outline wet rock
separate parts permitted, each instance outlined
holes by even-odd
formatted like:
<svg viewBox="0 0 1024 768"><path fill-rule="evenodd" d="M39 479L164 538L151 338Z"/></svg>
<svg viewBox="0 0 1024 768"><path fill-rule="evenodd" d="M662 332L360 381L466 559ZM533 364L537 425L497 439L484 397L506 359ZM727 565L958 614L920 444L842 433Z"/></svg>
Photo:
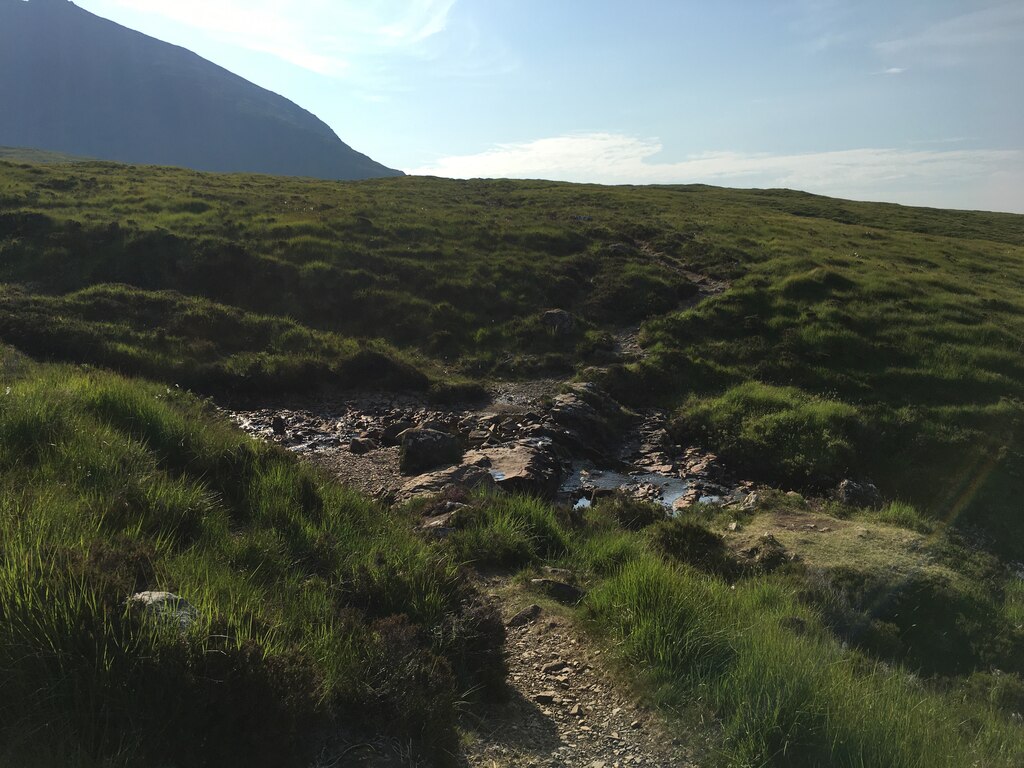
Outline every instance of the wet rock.
<svg viewBox="0 0 1024 768"><path fill-rule="evenodd" d="M576 323L574 317L569 312L559 309L554 309L544 312L541 316L541 322L547 328L556 336L565 336L570 334L575 329Z"/></svg>
<svg viewBox="0 0 1024 768"><path fill-rule="evenodd" d="M531 582L534 588L538 589L551 598L566 605L574 606L584 599L586 593L577 587L564 582L551 579L532 579Z"/></svg>
<svg viewBox="0 0 1024 768"><path fill-rule="evenodd" d="M547 498L553 498L559 489L563 475L562 461L552 442L545 440L523 440L510 445L484 448L466 453L465 463L488 468L499 488L508 492L525 494Z"/></svg>
<svg viewBox="0 0 1024 768"><path fill-rule="evenodd" d="M460 462L462 457L462 448L457 438L447 433L423 428L411 428L400 434L400 471L406 475L415 475L437 467L449 466Z"/></svg>
<svg viewBox="0 0 1024 768"><path fill-rule="evenodd" d="M398 495L400 499L406 500L416 496L438 494L451 487L459 487L468 490L479 488L495 488L495 480L488 470L479 466L467 465L461 465L421 475L409 480L400 490Z"/></svg>
<svg viewBox="0 0 1024 768"><path fill-rule="evenodd" d="M177 624L182 632L187 631L196 618L197 612L193 605L186 600L173 593L162 591L148 591L137 593L127 600L127 604L132 613L141 613L165 619Z"/></svg>
<svg viewBox="0 0 1024 768"><path fill-rule="evenodd" d="M702 497L703 492L699 489L691 488L672 504L673 512L677 513L686 511L699 502Z"/></svg>
<svg viewBox="0 0 1024 768"><path fill-rule="evenodd" d="M840 483L835 493L836 499L841 503L852 506L874 508L880 508L882 504L882 497L876 486L869 483L860 483L846 478Z"/></svg>
<svg viewBox="0 0 1024 768"><path fill-rule="evenodd" d="M285 436L287 433L286 423L283 417L279 415L275 415L272 420L271 425L273 433L278 436Z"/></svg>

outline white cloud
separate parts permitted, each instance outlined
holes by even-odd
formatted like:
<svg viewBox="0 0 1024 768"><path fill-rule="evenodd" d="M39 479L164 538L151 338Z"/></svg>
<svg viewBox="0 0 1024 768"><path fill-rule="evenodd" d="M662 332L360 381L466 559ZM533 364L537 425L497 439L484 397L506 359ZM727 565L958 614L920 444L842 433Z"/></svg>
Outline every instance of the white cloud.
<svg viewBox="0 0 1024 768"><path fill-rule="evenodd" d="M897 76L905 73L907 69L899 67L890 67L890 68L874 73L880 75L893 76Z"/></svg>
<svg viewBox="0 0 1024 768"><path fill-rule="evenodd" d="M106 0L82 4L92 6L125 10L178 23L204 32L220 42L271 55L298 66L324 75L343 76L351 69L353 59L368 55L403 53L413 55L421 54L423 44L446 29L455 0L376 0L369 2L354 0L307 0L301 4L278 0Z"/></svg>
<svg viewBox="0 0 1024 768"><path fill-rule="evenodd" d="M959 64L971 55L989 50L993 47L1024 42L1024 4L1016 2L999 5L960 15L931 24L915 34L878 43L875 47L880 54L888 57L899 56L933 64Z"/></svg>
<svg viewBox="0 0 1024 768"><path fill-rule="evenodd" d="M657 162L655 156L663 151L660 141L610 133L587 133L541 139L528 142L500 144L477 154L444 157L408 172L415 174L463 178L487 177L530 178L613 184L705 183L747 187L787 187L837 196L963 208L976 208L1024 212L1024 150L911 150L866 148L840 151L783 155L764 153L711 152L694 155L677 162Z"/></svg>

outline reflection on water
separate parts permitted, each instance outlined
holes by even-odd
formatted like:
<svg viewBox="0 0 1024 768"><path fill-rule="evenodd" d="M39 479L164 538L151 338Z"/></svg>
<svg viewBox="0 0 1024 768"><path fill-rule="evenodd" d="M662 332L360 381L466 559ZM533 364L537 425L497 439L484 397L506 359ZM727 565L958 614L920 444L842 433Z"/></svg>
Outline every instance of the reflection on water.
<svg viewBox="0 0 1024 768"><path fill-rule="evenodd" d="M632 494L656 501L669 508L689 490L690 482L674 475L640 471L625 473L619 471L596 468L587 461L574 464L567 480L561 486L561 493L575 501L575 509L585 509L591 505L595 497L608 494L620 489L624 489Z"/></svg>

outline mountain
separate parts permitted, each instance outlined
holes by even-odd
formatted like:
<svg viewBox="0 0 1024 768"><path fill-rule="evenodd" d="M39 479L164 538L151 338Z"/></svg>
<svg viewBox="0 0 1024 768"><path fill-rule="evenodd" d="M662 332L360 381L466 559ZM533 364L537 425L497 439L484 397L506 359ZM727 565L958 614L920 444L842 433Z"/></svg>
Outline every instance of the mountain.
<svg viewBox="0 0 1024 768"><path fill-rule="evenodd" d="M322 120L285 98L253 84L183 48L171 45L93 15L65 0L0 0L0 145L30 147L129 163L180 166L203 171L248 172L333 179L355 179L402 175L349 148Z"/></svg>

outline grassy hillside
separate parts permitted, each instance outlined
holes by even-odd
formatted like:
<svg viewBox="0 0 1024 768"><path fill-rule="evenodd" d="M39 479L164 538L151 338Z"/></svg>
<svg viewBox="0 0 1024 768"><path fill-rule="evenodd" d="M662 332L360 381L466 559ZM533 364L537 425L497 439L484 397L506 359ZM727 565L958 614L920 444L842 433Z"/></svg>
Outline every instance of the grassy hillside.
<svg viewBox="0 0 1024 768"><path fill-rule="evenodd" d="M493 696L502 679L502 626L462 565L530 570L547 564L571 569L590 593L576 614L642 675L656 703L697 708L718 722L720 762L730 765L1018 766L1024 755L1019 713L1024 709L1024 592L1003 557L1024 557L1024 348L1024 217L852 203L781 191L731 191L700 187L608 188L535 182L402 179L342 184L84 163L62 166L0 161L0 342L0 408L0 765L302 764L326 732L357 739L388 735L443 760L458 738L458 715L475 695ZM451 398L483 378L575 373L600 379L626 403L671 407L679 440L701 442L750 475L813 498L768 493L758 511L734 516L700 506L684 519L654 524L652 511L609 500L583 518L529 499L468 498L447 540L427 542L412 533L411 510L387 510L337 485L287 454L243 437L186 388L216 396L377 387L426 390ZM777 534L804 558L772 570L741 553L791 515L826 520L829 537ZM874 513L820 499L840 477L876 480L891 503ZM127 608L126 597L148 589L173 590L193 606L185 623ZM639 326L646 356L632 361L617 354L612 334ZM572 312L574 328L558 335L540 317L550 307ZM727 290L695 305L703 280Z"/></svg>
<svg viewBox="0 0 1024 768"><path fill-rule="evenodd" d="M326 726L353 737L385 733L439 754L453 747L457 708L467 695L488 695L503 678L503 628L492 607L486 607L453 559L414 538L410 524L318 475L279 449L252 441L216 417L206 405L178 390L60 366L39 367L6 352L2 362L6 393L0 400L0 661L0 765L56 765L308 765ZM171 590L192 605L188 619L150 615L125 607L128 597L143 590Z"/></svg>
<svg viewBox="0 0 1024 768"><path fill-rule="evenodd" d="M606 382L622 399L677 407L680 438L705 442L742 470L772 483L820 491L846 476L874 479L887 496L915 502L934 518L978 523L1012 554L1024 555L1018 499L1024 494L1021 403L1024 398L1024 216L943 211L841 201L784 191L733 191L702 187L608 188L539 182L402 179L343 184L86 163L68 166L0 165L0 338L35 356L99 364L212 392L367 386L422 388L490 376L530 376L614 364ZM615 366L613 331L643 323L647 360ZM571 332L555 335L540 319L547 308L568 309L577 320ZM730 284L727 292L690 309L700 275Z"/></svg>

